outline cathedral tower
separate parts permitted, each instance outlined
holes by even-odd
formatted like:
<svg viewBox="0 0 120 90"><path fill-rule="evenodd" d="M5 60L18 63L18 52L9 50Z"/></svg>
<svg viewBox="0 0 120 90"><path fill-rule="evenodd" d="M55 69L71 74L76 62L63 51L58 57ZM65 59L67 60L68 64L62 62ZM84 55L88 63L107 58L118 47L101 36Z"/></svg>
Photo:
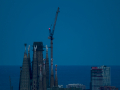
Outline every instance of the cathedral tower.
<svg viewBox="0 0 120 90"><path fill-rule="evenodd" d="M33 84L32 82L32 87L35 89L32 90L36 89L34 90L39 90L40 80L40 70L39 65L42 64L43 64L43 43L41 42L34 42L33 45L33 51L34 49L33 55L32 68L33 68L32 71L33 76L32 74L33 77L32 78L33 82L32 80ZM41 71L43 71L43 69L41 66ZM36 47L37 47L38 48L36 48ZM42 74L43 74L43 73L42 72ZM34 87L35 87L36 88L34 88ZM34 48L34 47L35 47L35 48Z"/></svg>
<svg viewBox="0 0 120 90"><path fill-rule="evenodd" d="M23 61L22 70L20 72L20 76L21 74L20 79L20 90L30 90L30 62L27 57L26 48L27 43L26 45L25 43L25 49Z"/></svg>
<svg viewBox="0 0 120 90"><path fill-rule="evenodd" d="M46 87L46 76L45 63L45 59L43 59L43 90L44 90L48 89Z"/></svg>
<svg viewBox="0 0 120 90"><path fill-rule="evenodd" d="M46 44L46 61L45 65L46 73L46 85L48 89L49 87L49 63L48 52L48 48Z"/></svg>

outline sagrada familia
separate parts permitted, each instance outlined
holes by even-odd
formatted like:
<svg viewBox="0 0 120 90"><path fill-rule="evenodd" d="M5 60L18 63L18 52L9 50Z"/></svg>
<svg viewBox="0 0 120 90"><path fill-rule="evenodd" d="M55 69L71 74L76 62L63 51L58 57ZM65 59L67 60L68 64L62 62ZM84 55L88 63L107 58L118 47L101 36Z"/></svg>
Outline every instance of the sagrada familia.
<svg viewBox="0 0 120 90"><path fill-rule="evenodd" d="M26 49L26 43L25 45L25 49L23 61L22 67L20 67L20 75L19 86L19 90L47 90L47 88L58 87L57 69L57 65L54 66L56 66L55 71L55 77L54 79L53 66L53 58L51 58L51 73L49 70L49 63L48 52L48 48L46 44L46 57L47 58L43 59L43 50L44 52L43 47L44 49L43 44L42 42L34 42L33 45L33 58L32 63L31 65L30 54L30 46L29 44L28 51L28 55Z"/></svg>

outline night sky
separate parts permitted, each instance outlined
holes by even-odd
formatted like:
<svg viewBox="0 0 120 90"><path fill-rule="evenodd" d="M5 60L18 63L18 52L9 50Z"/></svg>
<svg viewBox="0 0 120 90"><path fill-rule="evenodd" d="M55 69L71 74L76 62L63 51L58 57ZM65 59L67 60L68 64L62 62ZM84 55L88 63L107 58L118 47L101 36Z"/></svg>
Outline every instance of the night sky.
<svg viewBox="0 0 120 90"><path fill-rule="evenodd" d="M60 12L57 19L54 35L53 46L53 64L64 65L120 65L120 0L0 0L0 56L0 65L22 65L25 48L24 47L24 43L26 43L31 46L30 52L32 61L33 56L32 48L33 42L40 42L42 41L44 45L46 45L50 46L50 40L48 39L49 33L49 27L54 24L55 17L56 13L58 7L60 7ZM44 53L43 57L45 58L45 51L42 53ZM50 48L49 50L49 58L50 56Z"/></svg>

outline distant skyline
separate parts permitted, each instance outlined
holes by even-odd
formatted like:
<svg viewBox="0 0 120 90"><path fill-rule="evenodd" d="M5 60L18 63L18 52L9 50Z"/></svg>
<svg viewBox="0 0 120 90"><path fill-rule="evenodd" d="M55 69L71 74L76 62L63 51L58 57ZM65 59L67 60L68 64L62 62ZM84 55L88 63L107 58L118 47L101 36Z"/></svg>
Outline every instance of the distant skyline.
<svg viewBox="0 0 120 90"><path fill-rule="evenodd" d="M53 44L53 64L64 65L120 65L120 0L84 0L49 0L51 1L45 0L37 0L33 1L27 0L1 0L0 3L0 43L1 41L0 48L1 46L0 53L0 65L22 65L23 61L24 51L25 50L24 43L27 43L27 49L29 44L30 45L31 62L33 57L33 53L32 48L33 42L43 42L44 46L46 45L50 46L50 40L48 39L50 26L54 24L55 17L58 6L60 8L60 12L57 19L55 30L53 37L54 37ZM45 50L43 53L43 58L45 58ZM49 61L50 59L50 48L49 50Z"/></svg>

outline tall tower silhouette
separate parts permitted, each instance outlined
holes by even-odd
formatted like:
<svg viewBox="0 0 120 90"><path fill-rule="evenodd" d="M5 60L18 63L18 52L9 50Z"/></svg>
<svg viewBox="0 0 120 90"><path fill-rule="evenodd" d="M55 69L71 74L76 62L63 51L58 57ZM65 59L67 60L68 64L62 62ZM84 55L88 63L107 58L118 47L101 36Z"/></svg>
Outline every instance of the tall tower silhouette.
<svg viewBox="0 0 120 90"><path fill-rule="evenodd" d="M23 44L25 45L25 50L24 55L22 68L21 73L20 80L21 78L20 83L20 90L30 90L30 62L27 57L26 48L27 44Z"/></svg>
<svg viewBox="0 0 120 90"><path fill-rule="evenodd" d="M46 87L46 76L45 63L45 59L43 59L43 90L44 90L48 89Z"/></svg>
<svg viewBox="0 0 120 90"><path fill-rule="evenodd" d="M29 68L30 80L30 89L29 90L31 89L31 82L32 76L31 67L30 54L30 46L29 44L28 51L28 55L27 59L28 57Z"/></svg>
<svg viewBox="0 0 120 90"><path fill-rule="evenodd" d="M46 73L46 85L48 89L49 87L49 63L48 52L48 48L46 44L46 61L45 65Z"/></svg>
<svg viewBox="0 0 120 90"><path fill-rule="evenodd" d="M32 84L33 85L32 89L35 90L37 90L37 82L38 84L37 78L38 80L37 70L38 66L37 65L37 57L36 53L37 45L35 46L34 44L34 49L33 60L33 64L32 62L33 70L32 68L33 72L32 70L33 74L33 77L32 75L33 79Z"/></svg>
<svg viewBox="0 0 120 90"><path fill-rule="evenodd" d="M39 85L40 85L40 68L39 67L40 64L43 64L43 43L42 42L35 42L33 43L33 50L35 51L33 52L33 61L32 61L32 67L33 69L32 69L32 74L34 74L32 75L33 77L32 77L32 89L34 90L35 89L35 90L39 90ZM43 68L41 67L41 70L43 75ZM35 48L37 49L35 50ZM35 47L35 48L34 47ZM36 47L37 47L37 48ZM34 88L35 87L35 88Z"/></svg>

